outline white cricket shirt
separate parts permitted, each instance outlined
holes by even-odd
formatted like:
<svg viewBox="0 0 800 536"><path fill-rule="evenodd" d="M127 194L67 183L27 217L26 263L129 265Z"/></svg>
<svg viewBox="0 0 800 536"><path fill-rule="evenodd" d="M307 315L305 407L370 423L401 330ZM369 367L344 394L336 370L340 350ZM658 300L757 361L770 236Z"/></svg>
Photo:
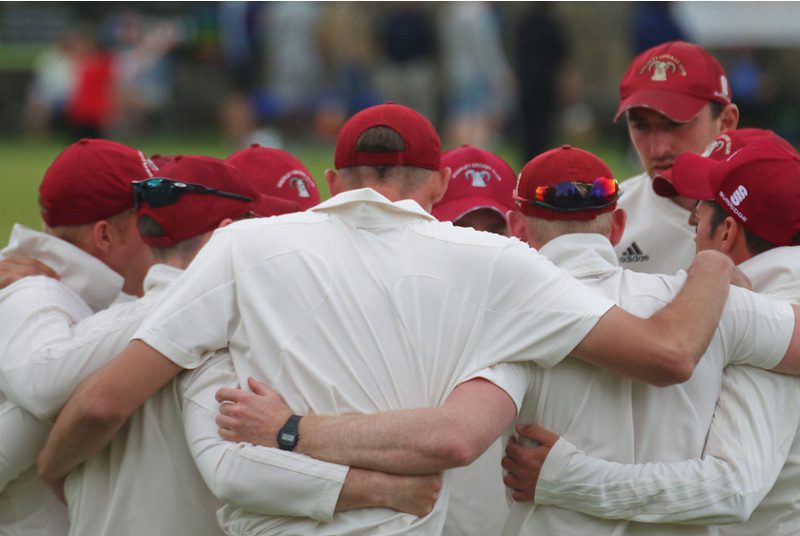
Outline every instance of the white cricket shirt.
<svg viewBox="0 0 800 536"><path fill-rule="evenodd" d="M765 368L773 368L785 354L794 326L793 314L788 304L772 301L741 289L732 288L718 328L703 358L689 381L677 386L656 388L610 374L575 360L567 360L546 372L530 366L530 387L517 422L535 422L555 432L593 456L621 463L669 461L689 457L702 451L718 396L723 368L730 363L749 364ZM541 252L580 280L616 300L623 309L639 316L650 316L674 298L685 281L685 274L663 276L630 272L619 268L611 244L599 234L571 234L556 238L541 248ZM538 531L543 534L672 534L706 529L701 527L659 527L595 518L566 509L580 492L579 482L575 481L575 494L561 499L559 508L548 505L547 481L553 473L547 469L551 456L559 451L554 447L542 468L536 492L537 505L513 503L504 534L529 534ZM638 493L652 493L644 484L640 489L632 490L630 498L619 493L607 498L608 502L624 506ZM683 508L696 506L693 497L686 494L679 480L673 480L670 491L683 498ZM585 477L584 483L591 484L591 477Z"/></svg>
<svg viewBox="0 0 800 536"><path fill-rule="evenodd" d="M502 360L535 360L544 366L553 366L569 353L613 303L590 292L522 242L437 221L412 200L392 202L369 188L343 193L303 213L236 223L218 231L136 335L186 369L197 367L210 353L228 345L240 383L250 376L269 382L296 412L330 414L361 413L440 405L459 382L473 372ZM348 534L365 532L431 534L441 533L447 499L447 482L431 515L420 518L377 507L338 514L326 525L308 519L264 516L226 505L222 516L225 530L232 534Z"/></svg>
<svg viewBox="0 0 800 536"><path fill-rule="evenodd" d="M695 229L687 223L691 212L679 206L669 199L656 194L652 187L652 179L645 173L621 182L622 195L617 206L627 211L627 223L622 237L615 249L619 263L624 268L639 272L659 274L674 274L690 265L695 255Z"/></svg>
<svg viewBox="0 0 800 536"><path fill-rule="evenodd" d="M71 338L71 325L95 311L108 306L120 293L124 280L99 260L69 243L50 235L15 224L8 246L2 251L2 256L15 255L38 259L60 273L61 281L41 276L23 278L0 291L0 379L4 383L0 389L0 404L7 410L0 412L0 429L10 432L0 435L0 451L9 456L1 464L4 475L0 479L7 481L15 475L20 475L6 484L0 496L0 533L11 536L26 535L63 536L68 530L66 509L45 484L37 478L34 463L49 430L50 423L40 422L38 428L32 416L5 400L12 397L7 388L10 384L5 376L5 371L29 360L38 347Z"/></svg>
<svg viewBox="0 0 800 536"><path fill-rule="evenodd" d="M702 459L690 459L682 462L623 465L591 459L568 442L559 440L544 465L542 486L537 488L537 501L566 506L594 515L663 523L673 522L707 524L716 523L733 523L751 517L746 523L701 529L713 534L749 535L753 534L792 535L800 531L800 512L796 490L800 475L800 450L797 439L800 422L800 379L745 366L732 366L725 369L722 388ZM800 248L785 247L771 250L742 263L740 267L753 283L753 288L774 298L795 302L799 300Z"/></svg>

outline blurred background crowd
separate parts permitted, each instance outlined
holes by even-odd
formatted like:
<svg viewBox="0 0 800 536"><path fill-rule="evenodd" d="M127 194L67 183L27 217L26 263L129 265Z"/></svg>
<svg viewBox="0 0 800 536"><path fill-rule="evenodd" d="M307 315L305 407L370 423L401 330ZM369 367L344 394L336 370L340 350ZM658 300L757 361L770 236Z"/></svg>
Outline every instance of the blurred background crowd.
<svg viewBox="0 0 800 536"><path fill-rule="evenodd" d="M768 127L797 144L800 132L800 3L790 2L579 2L486 3L482 2L323 2L213 2L71 3L2 2L0 10L0 135L71 138L101 136L124 139L203 131L223 136L230 148L253 142L279 147L296 140L330 143L344 119L362 108L385 101L401 102L423 112L439 128L448 147L468 143L485 148L510 147L519 162L562 142L591 147L600 140L617 139L624 143L625 130L610 121L618 99L617 87L624 68L635 54L665 40L682 39L701 43L721 60L729 75L734 99L742 111L741 126Z"/></svg>

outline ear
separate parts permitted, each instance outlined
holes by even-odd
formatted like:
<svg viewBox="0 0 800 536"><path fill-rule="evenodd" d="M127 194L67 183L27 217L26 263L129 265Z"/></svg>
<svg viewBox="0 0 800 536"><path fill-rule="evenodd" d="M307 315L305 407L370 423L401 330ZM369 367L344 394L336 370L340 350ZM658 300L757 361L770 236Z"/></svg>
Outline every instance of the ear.
<svg viewBox="0 0 800 536"><path fill-rule="evenodd" d="M434 173L430 180L431 182L431 205L438 203L444 195L448 187L451 176L451 168L447 167L443 167L438 172Z"/></svg>
<svg viewBox="0 0 800 536"><path fill-rule="evenodd" d="M611 221L611 226L609 239L612 245L614 246L618 245L624 232L627 219L627 215L624 209L618 208L612 212Z"/></svg>
<svg viewBox="0 0 800 536"><path fill-rule="evenodd" d="M725 132L729 130L733 130L737 128L739 119L739 112L738 107L732 103L724 107L718 119L719 123L719 133Z"/></svg>
<svg viewBox="0 0 800 536"><path fill-rule="evenodd" d="M337 170L333 169L326 169L324 174L327 185L331 196L334 196L346 190L346 189L342 183L342 180Z"/></svg>
<svg viewBox="0 0 800 536"><path fill-rule="evenodd" d="M507 222L508 235L517 238L522 241L528 243L528 232L525 220L525 216L517 210L512 210L507 212L506 216Z"/></svg>
<svg viewBox="0 0 800 536"><path fill-rule="evenodd" d="M217 229L226 227L227 226L234 222L234 220L230 218L225 218L218 224Z"/></svg>
<svg viewBox="0 0 800 536"><path fill-rule="evenodd" d="M106 220L99 220L92 226L90 236L91 246L97 256L105 255L110 253L118 238L113 235L116 233L116 229Z"/></svg>
<svg viewBox="0 0 800 536"><path fill-rule="evenodd" d="M715 231L715 237L719 242L720 247L719 250L724 253L730 255L736 246L737 245L737 241L744 238L744 234L733 217L728 216L720 224Z"/></svg>

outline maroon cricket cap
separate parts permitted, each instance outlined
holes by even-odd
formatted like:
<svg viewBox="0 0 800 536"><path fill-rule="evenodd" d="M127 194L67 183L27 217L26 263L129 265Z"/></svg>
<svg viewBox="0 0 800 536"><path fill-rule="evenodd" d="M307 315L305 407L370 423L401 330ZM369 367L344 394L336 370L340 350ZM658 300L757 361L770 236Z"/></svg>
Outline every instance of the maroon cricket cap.
<svg viewBox="0 0 800 536"><path fill-rule="evenodd" d="M158 169L142 152L113 141L102 139L82 139L63 150L48 168L39 187L39 200L42 218L49 227L87 224L107 218L134 207L131 191L131 182L153 176Z"/></svg>
<svg viewBox="0 0 800 536"><path fill-rule="evenodd" d="M520 174L515 195L515 206L523 215L552 220L591 220L603 213L613 211L617 206L616 202L600 209L590 208L582 210L561 211L530 203L530 201L535 199L536 189L541 186L554 186L561 182L570 181L591 184L599 177L613 179L613 173L603 160L589 152L569 145L564 146L547 151L535 157L525 165Z"/></svg>
<svg viewBox="0 0 800 536"><path fill-rule="evenodd" d="M792 152L796 151L790 143L770 130L754 128L743 128L725 132L716 137L699 156L707 157L718 161L725 159L738 150L750 144L762 141L770 141L779 145ZM661 171L653 180L653 189L659 195L665 197L674 197L680 195L671 182L672 172L671 168Z"/></svg>
<svg viewBox="0 0 800 536"><path fill-rule="evenodd" d="M432 207L432 215L441 221L456 221L472 211L480 209L490 209L496 211L505 219L507 211L513 210L514 204L513 196L517 178L515 173L508 163L495 154L469 145L463 146L444 152L441 157L441 166L451 168L452 174L446 192L440 201Z"/></svg>
<svg viewBox="0 0 800 536"><path fill-rule="evenodd" d="M221 160L205 156L180 155L174 157L159 172L159 177L185 183L197 184L222 191L247 197L250 201L188 191L179 195L174 203L156 207L150 205L145 201L138 204L137 213L139 217L145 215L151 218L164 229L165 234L157 237L142 237L145 243L154 247L171 247L179 242L215 229L221 221L228 218L235 219L250 213L260 216L269 216L298 211L297 205L286 200L258 194L247 179L236 167Z"/></svg>
<svg viewBox="0 0 800 536"><path fill-rule="evenodd" d="M800 154L772 141L760 141L743 147L723 160L718 160L689 153L681 155L672 167L672 181L680 195L690 198L704 200L713 200L751 232L777 246L800 244Z"/></svg>
<svg viewBox="0 0 800 536"><path fill-rule="evenodd" d="M708 102L714 101L726 106L731 103L731 93L726 74L718 60L698 45L681 41L671 41L652 48L638 55L629 66L624 75L620 84L620 103L615 116L615 122L628 108L641 107L652 109L678 122L687 122L694 118Z"/></svg>
<svg viewBox="0 0 800 536"><path fill-rule="evenodd" d="M411 166L438 171L440 167L440 157L441 141L434 127L423 115L408 107L393 103L387 103L365 109L351 117L340 129L336 143L334 164L337 169L355 166ZM359 138L367 129L378 126L388 127L398 133L403 141L403 151L389 152L357 151L356 146Z"/></svg>
<svg viewBox="0 0 800 536"><path fill-rule="evenodd" d="M320 195L315 183L307 167L298 159L288 152L279 149L263 147L257 143L232 154L225 161L235 166L246 176L260 193L282 198L297 204L300 210L305 210L320 203Z"/></svg>

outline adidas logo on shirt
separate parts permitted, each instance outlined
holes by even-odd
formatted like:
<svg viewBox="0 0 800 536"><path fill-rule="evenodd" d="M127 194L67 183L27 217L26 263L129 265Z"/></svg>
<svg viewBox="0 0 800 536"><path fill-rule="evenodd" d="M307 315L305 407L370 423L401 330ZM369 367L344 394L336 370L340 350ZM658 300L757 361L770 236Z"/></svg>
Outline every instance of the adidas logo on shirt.
<svg viewBox="0 0 800 536"><path fill-rule="evenodd" d="M625 250L625 251L619 258L620 263L644 262L649 260L649 255L643 253L635 241Z"/></svg>

